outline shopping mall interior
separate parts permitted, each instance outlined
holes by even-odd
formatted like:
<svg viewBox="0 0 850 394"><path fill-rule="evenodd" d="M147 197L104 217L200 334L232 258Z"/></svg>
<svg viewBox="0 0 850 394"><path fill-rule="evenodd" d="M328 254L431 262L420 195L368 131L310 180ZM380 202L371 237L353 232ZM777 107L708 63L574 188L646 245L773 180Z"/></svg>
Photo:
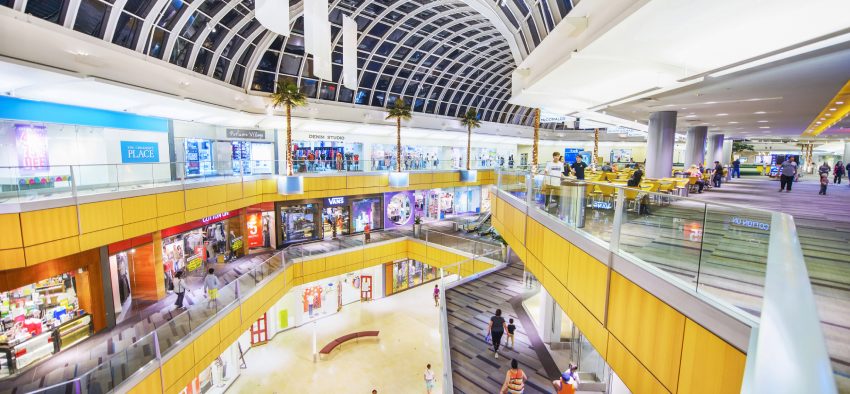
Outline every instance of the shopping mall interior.
<svg viewBox="0 0 850 394"><path fill-rule="evenodd" d="M166 393L187 394L308 392L379 393L850 393L850 18L848 0L606 0L0 0L0 394Z"/></svg>

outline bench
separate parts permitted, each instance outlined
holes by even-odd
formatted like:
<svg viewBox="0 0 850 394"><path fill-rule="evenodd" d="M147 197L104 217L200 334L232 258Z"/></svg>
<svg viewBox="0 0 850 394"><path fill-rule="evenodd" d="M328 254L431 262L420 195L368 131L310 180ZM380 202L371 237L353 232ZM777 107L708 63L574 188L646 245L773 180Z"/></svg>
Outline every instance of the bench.
<svg viewBox="0 0 850 394"><path fill-rule="evenodd" d="M369 337L378 337L380 331L362 331L348 334L344 336L338 338L332 341L323 347L320 352L321 355L326 355L331 353L335 348L339 346L343 343L350 340L354 339L355 340L360 338Z"/></svg>

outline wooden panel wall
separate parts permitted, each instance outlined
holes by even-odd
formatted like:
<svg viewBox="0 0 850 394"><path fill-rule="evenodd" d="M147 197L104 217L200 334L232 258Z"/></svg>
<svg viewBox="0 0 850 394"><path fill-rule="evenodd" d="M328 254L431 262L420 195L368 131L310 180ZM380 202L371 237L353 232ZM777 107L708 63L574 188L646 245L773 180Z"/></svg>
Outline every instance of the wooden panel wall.
<svg viewBox="0 0 850 394"><path fill-rule="evenodd" d="M493 224L521 259L601 355L634 393L699 393L738 392L741 385L746 355L618 273L536 221L526 216L523 212L497 197L493 203ZM525 235L516 233L519 228L525 228Z"/></svg>

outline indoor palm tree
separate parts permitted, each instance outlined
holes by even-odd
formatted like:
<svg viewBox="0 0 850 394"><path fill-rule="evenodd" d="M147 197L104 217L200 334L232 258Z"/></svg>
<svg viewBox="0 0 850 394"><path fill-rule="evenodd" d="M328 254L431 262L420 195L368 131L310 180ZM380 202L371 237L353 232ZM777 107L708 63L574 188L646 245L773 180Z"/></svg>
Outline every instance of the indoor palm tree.
<svg viewBox="0 0 850 394"><path fill-rule="evenodd" d="M293 176L293 169L291 123L291 111L293 107L298 107L306 105L307 101L305 95L301 92L296 84L278 80L276 90L271 96L271 105L275 108L284 107L286 112L286 154L287 176Z"/></svg>
<svg viewBox="0 0 850 394"><path fill-rule="evenodd" d="M460 121L462 125L467 127L468 132L468 136L466 158L466 170L470 170L471 144L471 136L473 128L478 128L482 125L478 117L476 109L472 108L468 108L466 112L460 117Z"/></svg>
<svg viewBox="0 0 850 394"><path fill-rule="evenodd" d="M394 101L393 107L389 109L386 119L395 119L397 128L397 171L400 172L402 163L401 158L401 153L402 151L400 134L401 132L401 120L410 120L412 117L410 108L400 97Z"/></svg>

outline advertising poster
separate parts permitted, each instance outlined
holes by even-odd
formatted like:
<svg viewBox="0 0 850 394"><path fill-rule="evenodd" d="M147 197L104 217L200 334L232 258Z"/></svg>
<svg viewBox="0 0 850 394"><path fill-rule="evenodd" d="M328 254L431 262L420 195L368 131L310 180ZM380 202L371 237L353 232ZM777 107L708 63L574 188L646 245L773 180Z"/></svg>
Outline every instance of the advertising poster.
<svg viewBox="0 0 850 394"><path fill-rule="evenodd" d="M248 232L247 236L249 248L265 246L264 245L262 226L262 213L257 212L247 214L247 228Z"/></svg>
<svg viewBox="0 0 850 394"><path fill-rule="evenodd" d="M45 126L36 126L17 124L15 125L16 133L16 145L18 156L18 165L25 169L34 171L40 169L40 167L49 167L48 152L47 131Z"/></svg>
<svg viewBox="0 0 850 394"><path fill-rule="evenodd" d="M187 175L200 175L199 145L199 140L185 140L186 152L186 169Z"/></svg>
<svg viewBox="0 0 850 394"><path fill-rule="evenodd" d="M352 214L352 218L354 226L354 232L363 232L367 223L368 223L373 231L382 227L380 222L383 218L380 211L382 207L380 206L381 202L381 198L369 198L352 202L353 211Z"/></svg>
<svg viewBox="0 0 850 394"><path fill-rule="evenodd" d="M389 229L393 228L409 226L413 224L414 218L413 209L415 205L415 197L413 191L400 191L398 192L385 193L384 198L386 206L385 211L385 228Z"/></svg>

